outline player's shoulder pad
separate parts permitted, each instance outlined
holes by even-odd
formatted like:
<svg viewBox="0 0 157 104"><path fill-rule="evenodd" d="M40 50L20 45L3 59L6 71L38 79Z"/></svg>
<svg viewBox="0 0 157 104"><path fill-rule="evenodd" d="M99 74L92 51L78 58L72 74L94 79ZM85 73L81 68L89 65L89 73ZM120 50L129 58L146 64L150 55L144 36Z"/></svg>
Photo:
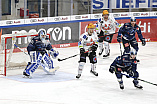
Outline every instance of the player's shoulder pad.
<svg viewBox="0 0 157 104"><path fill-rule="evenodd" d="M108 19L109 20L114 22L115 21L114 17L109 16Z"/></svg>
<svg viewBox="0 0 157 104"><path fill-rule="evenodd" d="M117 61L121 60L121 56L119 56L117 57L116 58Z"/></svg>
<svg viewBox="0 0 157 104"><path fill-rule="evenodd" d="M102 21L101 20L101 18L97 20L99 21L98 22Z"/></svg>
<svg viewBox="0 0 157 104"><path fill-rule="evenodd" d="M39 40L40 38L41 37L37 36L32 39L33 40Z"/></svg>
<svg viewBox="0 0 157 104"><path fill-rule="evenodd" d="M130 25L130 23L126 23L123 25Z"/></svg>
<svg viewBox="0 0 157 104"><path fill-rule="evenodd" d="M86 32L84 33L80 36L84 39L88 38L87 37L87 33Z"/></svg>
<svg viewBox="0 0 157 104"><path fill-rule="evenodd" d="M103 23L103 21L100 17L100 19L98 19L98 22Z"/></svg>

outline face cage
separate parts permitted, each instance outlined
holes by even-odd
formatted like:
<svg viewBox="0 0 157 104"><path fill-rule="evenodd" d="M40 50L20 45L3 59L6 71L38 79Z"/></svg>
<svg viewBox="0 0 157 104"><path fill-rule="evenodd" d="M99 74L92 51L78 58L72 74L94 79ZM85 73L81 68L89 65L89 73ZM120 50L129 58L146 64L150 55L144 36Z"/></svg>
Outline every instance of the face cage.
<svg viewBox="0 0 157 104"><path fill-rule="evenodd" d="M95 28L88 28L88 33L91 33L91 30L93 30L92 33L94 32Z"/></svg>

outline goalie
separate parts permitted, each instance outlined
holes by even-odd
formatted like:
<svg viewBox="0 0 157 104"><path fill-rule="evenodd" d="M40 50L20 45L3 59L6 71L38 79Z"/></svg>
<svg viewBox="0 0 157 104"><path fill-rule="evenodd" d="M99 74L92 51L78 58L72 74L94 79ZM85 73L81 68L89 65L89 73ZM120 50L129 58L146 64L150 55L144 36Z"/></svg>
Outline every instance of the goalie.
<svg viewBox="0 0 157 104"><path fill-rule="evenodd" d="M55 71L54 68L52 59L50 58L48 54L49 53L52 57L52 58L56 58L59 54L59 52L54 50L51 45L50 40L49 42L49 38L46 34L45 30L41 30L38 32L38 36L34 37L29 44L27 48L28 53L30 56L31 62L28 62L28 63L23 73L23 74L25 78L25 76L29 78L33 77L30 75L40 66L42 66L44 71L49 74L50 72ZM48 53L47 53L46 49L47 51L48 49Z"/></svg>

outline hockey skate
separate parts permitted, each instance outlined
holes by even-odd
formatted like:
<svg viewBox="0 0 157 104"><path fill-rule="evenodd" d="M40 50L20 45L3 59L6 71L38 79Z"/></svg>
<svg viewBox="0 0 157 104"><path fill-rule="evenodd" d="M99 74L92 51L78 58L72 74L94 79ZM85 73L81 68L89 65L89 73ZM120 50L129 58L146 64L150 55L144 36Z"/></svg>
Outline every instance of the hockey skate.
<svg viewBox="0 0 157 104"><path fill-rule="evenodd" d="M120 84L119 82L120 88L121 89L122 89L123 91L124 87L123 83Z"/></svg>
<svg viewBox="0 0 157 104"><path fill-rule="evenodd" d="M104 50L104 47L99 53L100 56L103 52Z"/></svg>
<svg viewBox="0 0 157 104"><path fill-rule="evenodd" d="M108 53L107 55L103 55L103 57L107 57L111 54Z"/></svg>
<svg viewBox="0 0 157 104"><path fill-rule="evenodd" d="M122 79L118 79L119 85L121 90L122 89L123 91L124 87Z"/></svg>
<svg viewBox="0 0 157 104"><path fill-rule="evenodd" d="M140 89L144 88L140 85L138 84L133 86L137 87L136 88Z"/></svg>
<svg viewBox="0 0 157 104"><path fill-rule="evenodd" d="M33 76L29 75L25 72L23 72L23 78L27 78L31 79L32 77Z"/></svg>
<svg viewBox="0 0 157 104"><path fill-rule="evenodd" d="M81 76L81 74L78 74L76 77L78 80Z"/></svg>
<svg viewBox="0 0 157 104"><path fill-rule="evenodd" d="M90 72L96 76L98 76L98 73L92 70Z"/></svg>
<svg viewBox="0 0 157 104"><path fill-rule="evenodd" d="M136 88L140 89L144 88L140 85L139 86L139 82L137 80L133 80L133 83Z"/></svg>

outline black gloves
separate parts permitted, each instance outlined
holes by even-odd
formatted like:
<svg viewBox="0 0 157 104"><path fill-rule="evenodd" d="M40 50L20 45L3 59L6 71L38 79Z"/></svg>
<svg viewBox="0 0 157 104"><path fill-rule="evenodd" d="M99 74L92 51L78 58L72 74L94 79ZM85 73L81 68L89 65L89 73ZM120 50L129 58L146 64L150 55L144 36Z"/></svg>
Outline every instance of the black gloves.
<svg viewBox="0 0 157 104"><path fill-rule="evenodd" d="M115 67L114 66L110 66L109 71L109 72L114 73L115 71Z"/></svg>
<svg viewBox="0 0 157 104"><path fill-rule="evenodd" d="M93 51L96 51L98 47L98 45L97 44L93 44L91 47L92 52Z"/></svg>
<svg viewBox="0 0 157 104"><path fill-rule="evenodd" d="M85 51L85 49L84 48L80 48L80 54L84 53Z"/></svg>
<svg viewBox="0 0 157 104"><path fill-rule="evenodd" d="M140 41L142 41L142 46L145 46L146 45L145 38L144 38Z"/></svg>
<svg viewBox="0 0 157 104"><path fill-rule="evenodd" d="M128 76L134 76L134 72L132 70L128 70L128 72L126 72L130 75Z"/></svg>
<svg viewBox="0 0 157 104"><path fill-rule="evenodd" d="M120 44L121 40L121 37L119 36L117 36L117 40Z"/></svg>

